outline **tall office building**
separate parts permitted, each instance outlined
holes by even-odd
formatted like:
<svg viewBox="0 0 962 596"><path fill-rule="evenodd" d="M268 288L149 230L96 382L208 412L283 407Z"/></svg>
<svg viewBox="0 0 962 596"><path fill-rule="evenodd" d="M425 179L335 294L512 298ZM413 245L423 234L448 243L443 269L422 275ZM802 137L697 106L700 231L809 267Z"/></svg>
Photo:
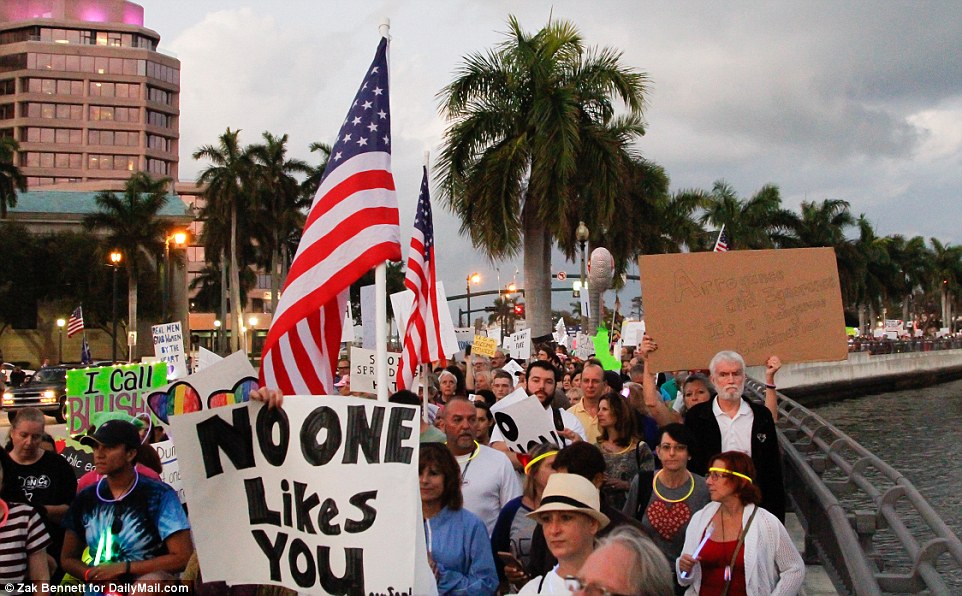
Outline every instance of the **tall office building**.
<svg viewBox="0 0 962 596"><path fill-rule="evenodd" d="M0 136L12 136L20 143L19 165L32 191L41 187L71 190L117 188L136 171L145 171L156 177L178 178L180 61L158 51L159 34L144 27L144 8L126 0L3 0L0 4Z"/></svg>

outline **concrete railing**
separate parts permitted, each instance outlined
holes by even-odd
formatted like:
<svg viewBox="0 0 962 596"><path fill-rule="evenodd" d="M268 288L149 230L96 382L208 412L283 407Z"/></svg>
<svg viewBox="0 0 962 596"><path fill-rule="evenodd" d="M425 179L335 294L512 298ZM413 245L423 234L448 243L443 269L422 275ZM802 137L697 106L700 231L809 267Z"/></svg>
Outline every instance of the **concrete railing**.
<svg viewBox="0 0 962 596"><path fill-rule="evenodd" d="M962 542L912 484L903 475L819 416L791 399L779 395L779 442L783 455L786 492L806 532L805 556L808 561L819 559L840 592L862 595L901 593L962 594ZM749 380L749 391L760 400L764 386Z"/></svg>

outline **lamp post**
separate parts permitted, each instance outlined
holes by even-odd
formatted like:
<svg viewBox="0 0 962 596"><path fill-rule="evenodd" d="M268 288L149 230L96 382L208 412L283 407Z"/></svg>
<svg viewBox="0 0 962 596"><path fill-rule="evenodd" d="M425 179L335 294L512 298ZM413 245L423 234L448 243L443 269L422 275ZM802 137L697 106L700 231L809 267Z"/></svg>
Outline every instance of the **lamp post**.
<svg viewBox="0 0 962 596"><path fill-rule="evenodd" d="M62 363L63 361L62 357L63 349L63 331L66 324L66 320L62 318L59 318L55 321L58 328L59 338L58 362Z"/></svg>
<svg viewBox="0 0 962 596"><path fill-rule="evenodd" d="M256 331L256 326L258 321L255 316L251 316L248 320L248 327L247 327L249 338L249 345L248 354L252 354L253 350L254 338Z"/></svg>
<svg viewBox="0 0 962 596"><path fill-rule="evenodd" d="M222 323L220 319L214 319L214 341L212 346L215 353L220 353L220 330Z"/></svg>
<svg viewBox="0 0 962 596"><path fill-rule="evenodd" d="M162 318L163 322L169 321L168 305L171 293L170 272L170 244L172 239L176 248L183 248L186 244L188 234L180 229L165 237L164 270L163 278L162 305Z"/></svg>
<svg viewBox="0 0 962 596"><path fill-rule="evenodd" d="M110 265L113 269L112 276L112 362L117 362L117 342L118 308L117 304L118 300L118 289L117 274L122 258L122 252L115 250L109 254Z"/></svg>
<svg viewBox="0 0 962 596"><path fill-rule="evenodd" d="M586 291L586 245L590 235L590 231L582 220L579 224L576 230L576 238L579 243L581 252L580 286L579 291ZM581 312L581 324L582 332L585 332L586 325L587 314L582 307Z"/></svg>
<svg viewBox="0 0 962 596"><path fill-rule="evenodd" d="M472 326L471 315L471 284L479 285L481 278L479 273L475 272L466 277L466 307L467 311L466 315L468 328Z"/></svg>

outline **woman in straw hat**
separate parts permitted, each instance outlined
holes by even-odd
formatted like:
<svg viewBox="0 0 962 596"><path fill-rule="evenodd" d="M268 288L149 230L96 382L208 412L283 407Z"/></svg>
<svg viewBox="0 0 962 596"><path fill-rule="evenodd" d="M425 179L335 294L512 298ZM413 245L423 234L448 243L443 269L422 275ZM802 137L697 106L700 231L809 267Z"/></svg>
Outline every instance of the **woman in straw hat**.
<svg viewBox="0 0 962 596"><path fill-rule="evenodd" d="M558 561L557 565L545 575L534 578L523 587L519 594L566 594L572 592L564 578L574 577L593 550L595 535L609 523L609 518L600 512L600 497L598 489L586 478L572 474L556 473L550 476L542 496L540 507L528 515L541 524L548 547Z"/></svg>

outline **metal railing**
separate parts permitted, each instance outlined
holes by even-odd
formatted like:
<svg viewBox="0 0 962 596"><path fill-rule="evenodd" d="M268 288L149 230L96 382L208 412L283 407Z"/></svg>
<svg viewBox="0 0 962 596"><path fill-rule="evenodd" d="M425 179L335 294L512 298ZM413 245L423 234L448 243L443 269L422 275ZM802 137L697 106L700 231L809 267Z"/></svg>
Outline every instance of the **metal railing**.
<svg viewBox="0 0 962 596"><path fill-rule="evenodd" d="M918 352L936 351L962 348L962 337L945 337L936 339L928 338L907 339L901 340L869 339L853 339L849 341L849 352L868 352L872 354L884 354Z"/></svg>
<svg viewBox="0 0 962 596"><path fill-rule="evenodd" d="M779 395L779 444L782 449L786 492L805 531L805 559L821 563L840 592L862 595L898 593L962 594L962 542L906 477L815 413L787 397ZM760 399L764 386L750 380L748 390Z"/></svg>

